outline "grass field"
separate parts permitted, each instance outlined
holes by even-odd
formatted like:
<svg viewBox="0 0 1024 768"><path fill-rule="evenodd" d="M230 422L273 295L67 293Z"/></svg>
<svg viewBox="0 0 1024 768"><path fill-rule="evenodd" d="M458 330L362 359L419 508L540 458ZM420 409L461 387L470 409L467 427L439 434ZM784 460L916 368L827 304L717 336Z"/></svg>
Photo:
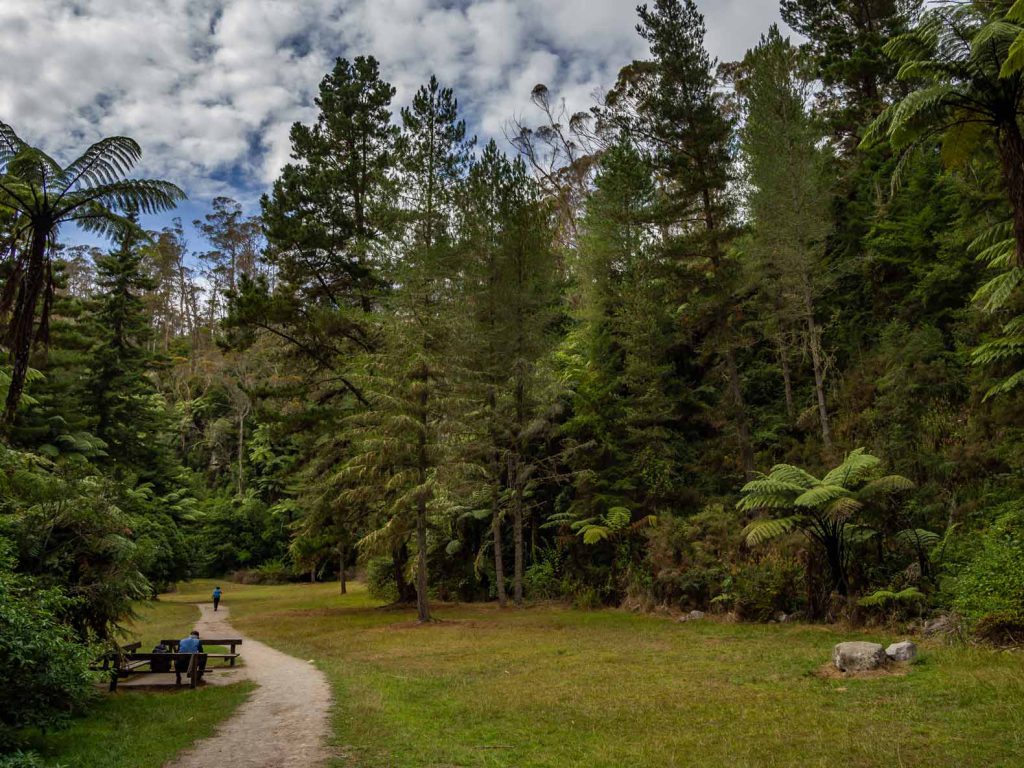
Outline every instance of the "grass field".
<svg viewBox="0 0 1024 768"><path fill-rule="evenodd" d="M684 624L616 611L584 612L548 605L503 612L490 605L438 606L439 624L417 627L412 611L379 610L358 584L347 597L338 597L336 585L244 586L227 584L224 601L237 628L301 658L312 659L328 674L336 694L335 727L339 766L384 767L514 766L518 768L619 768L631 766L1024 766L1024 658L1020 655L959 646L924 645L921 660L904 675L864 679L827 679L818 674L834 643L843 639L894 640L883 632L851 633L818 626L720 624L709 620ZM213 582L195 582L165 601L206 600Z"/></svg>
<svg viewBox="0 0 1024 768"><path fill-rule="evenodd" d="M75 719L69 729L37 737L32 746L43 754L49 764L77 768L158 768L194 741L212 734L217 724L232 713L247 697L252 688L249 682L220 687L208 686L195 690L141 691L122 687L116 694L100 693L88 716ZM130 631L130 638L142 640L142 649L148 651L159 639L184 636L199 615L197 607L180 603L160 601L143 605L138 608L139 617Z"/></svg>

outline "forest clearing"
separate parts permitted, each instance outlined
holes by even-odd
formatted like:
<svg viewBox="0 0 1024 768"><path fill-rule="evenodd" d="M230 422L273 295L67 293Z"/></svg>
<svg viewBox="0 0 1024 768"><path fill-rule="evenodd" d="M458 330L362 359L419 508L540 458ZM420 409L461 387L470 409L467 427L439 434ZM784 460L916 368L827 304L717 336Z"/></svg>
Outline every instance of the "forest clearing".
<svg viewBox="0 0 1024 768"><path fill-rule="evenodd" d="M3 0L0 4L0 758L0 768L171 768L767 766L1015 766L1024 764L1021 650L1024 646L1024 0L496 0Z"/></svg>
<svg viewBox="0 0 1024 768"><path fill-rule="evenodd" d="M331 766L520 766L534 768L700 765L704 766L831 765L1014 766L1024 758L1024 672L1018 655L937 641L923 643L921 659L902 675L857 679L822 675L833 644L842 639L891 637L890 630L850 631L823 626L735 624L712 620L686 622L619 611L583 611L545 602L515 613L477 604L437 606L439 624L418 626L412 609L381 608L358 584L340 599L335 584L231 587L232 626L325 671L333 690ZM180 627L191 625L178 609L192 601L205 601L214 582L199 581L161 598L139 627L145 638L156 638L166 615ZM148 700L139 702L173 730L185 715ZM73 764L86 768L137 765L94 758ZM131 731L117 737L131 744Z"/></svg>

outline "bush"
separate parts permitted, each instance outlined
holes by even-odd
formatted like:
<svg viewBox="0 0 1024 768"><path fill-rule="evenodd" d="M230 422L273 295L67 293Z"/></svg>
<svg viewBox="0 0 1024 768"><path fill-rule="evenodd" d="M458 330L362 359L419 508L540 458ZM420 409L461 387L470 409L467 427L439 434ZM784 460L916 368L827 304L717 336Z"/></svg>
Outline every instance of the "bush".
<svg viewBox="0 0 1024 768"><path fill-rule="evenodd" d="M297 576L291 568L280 560L271 560L252 569L248 569L232 572L230 580L242 584L255 584L272 585L285 584L295 580Z"/></svg>
<svg viewBox="0 0 1024 768"><path fill-rule="evenodd" d="M526 568L523 575L523 583L525 595L530 599L558 599L564 596L563 584L558 574L558 557L555 551L544 552L543 557Z"/></svg>
<svg viewBox="0 0 1024 768"><path fill-rule="evenodd" d="M707 607L714 596L721 593L729 573L729 564L738 549L739 518L736 512L719 504L710 504L700 513L687 517L679 517L668 514L659 515L657 524L648 531L647 565L651 575L650 587L652 602L672 605L686 609Z"/></svg>
<svg viewBox="0 0 1024 768"><path fill-rule="evenodd" d="M366 581L368 593L373 598L389 604L398 600L398 590L394 570L394 564L391 558L383 557L377 557L368 561L366 567Z"/></svg>
<svg viewBox="0 0 1024 768"><path fill-rule="evenodd" d="M979 550L955 581L952 589L954 607L972 626L990 615L1024 614L1024 509L1015 503L1009 511L1005 511L983 536Z"/></svg>
<svg viewBox="0 0 1024 768"><path fill-rule="evenodd" d="M35 752L24 752L20 750L6 755L0 755L0 768L62 768L59 766L47 766L41 756Z"/></svg>
<svg viewBox="0 0 1024 768"><path fill-rule="evenodd" d="M770 621L779 613L792 613L804 610L803 569L798 561L780 554L772 553L755 562L743 564L735 568L731 576L727 581L725 597L731 597L732 606L739 619L749 621Z"/></svg>
<svg viewBox="0 0 1024 768"><path fill-rule="evenodd" d="M0 549L0 690L6 692L0 698L0 748L9 747L18 741L21 730L27 728L53 729L64 725L72 713L87 702L92 692L92 676L88 670L91 653L88 647L78 642L72 630L57 618L68 613L70 601L57 589L41 589L29 578L13 573L12 560L5 548ZM11 765L32 765L28 761Z"/></svg>

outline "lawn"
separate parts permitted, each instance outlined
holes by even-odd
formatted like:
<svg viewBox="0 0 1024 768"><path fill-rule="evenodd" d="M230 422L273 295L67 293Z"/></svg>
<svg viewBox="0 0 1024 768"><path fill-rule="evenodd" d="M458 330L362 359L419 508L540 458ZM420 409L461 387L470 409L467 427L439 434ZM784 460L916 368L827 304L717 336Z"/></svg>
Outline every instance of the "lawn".
<svg viewBox="0 0 1024 768"><path fill-rule="evenodd" d="M244 682L227 686L206 686L196 690L171 688L165 691L137 690L121 687L116 694L100 693L86 717L76 718L69 729L34 738L31 746L42 753L50 765L72 768L158 768L196 740L211 735L217 724L230 715L249 695L253 685ZM138 619L129 631L129 639L143 640L142 651L148 651L162 638L184 636L200 613L194 606L178 603L159 601L142 605L137 609Z"/></svg>
<svg viewBox="0 0 1024 768"><path fill-rule="evenodd" d="M708 620L684 624L612 610L585 612L552 605L502 611L491 605L437 606L435 626L417 627L412 611L380 610L357 584L346 597L337 596L337 585L245 586L227 584L224 599L236 628L302 658L314 659L330 678L338 700L334 717L339 766L514 766L524 768L663 766L1024 766L1024 669L1020 655L967 647L925 643L921 659L906 675L854 680L827 679L817 674L840 639L899 639L882 632L843 632L822 626L726 624ZM213 582L196 582L166 600L206 600Z"/></svg>

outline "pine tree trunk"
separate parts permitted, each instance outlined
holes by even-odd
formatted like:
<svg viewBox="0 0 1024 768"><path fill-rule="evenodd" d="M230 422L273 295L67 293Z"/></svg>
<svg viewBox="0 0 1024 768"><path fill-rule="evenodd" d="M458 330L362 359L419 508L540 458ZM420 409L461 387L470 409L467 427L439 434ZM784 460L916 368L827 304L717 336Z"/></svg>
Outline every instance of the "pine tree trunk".
<svg viewBox="0 0 1024 768"><path fill-rule="evenodd" d="M780 332L777 342L780 363L783 377L786 407L787 415L791 421L795 415L795 408L792 387L791 373L788 348Z"/></svg>
<svg viewBox="0 0 1024 768"><path fill-rule="evenodd" d="M517 606L521 606L523 602L524 542L523 533L523 499L524 491L521 480L521 467L517 456L515 467L515 478L513 508L514 563L514 601Z"/></svg>
<svg viewBox="0 0 1024 768"><path fill-rule="evenodd" d="M238 451L237 455L238 475L238 490L239 494L244 493L244 453L245 443L244 426L245 412L239 413L238 430Z"/></svg>
<svg viewBox="0 0 1024 768"><path fill-rule="evenodd" d="M416 525L417 549L417 585L416 583L418 621L422 623L431 621L427 591L427 513L425 500L418 501Z"/></svg>
<svg viewBox="0 0 1024 768"><path fill-rule="evenodd" d="M738 368L735 357L735 351L731 348L727 348L724 353L724 359L726 363L729 382L729 389L734 411L734 419L736 427L742 468L746 477L752 477L754 473L755 462L742 392Z"/></svg>
<svg viewBox="0 0 1024 768"><path fill-rule="evenodd" d="M38 228L34 233L30 255L29 265L20 288L10 332L8 337L13 357L11 380L7 396L3 418L3 427L5 432L13 422L22 396L28 373L33 336L33 329L36 307L45 277L45 264L46 232Z"/></svg>
<svg viewBox="0 0 1024 768"><path fill-rule="evenodd" d="M806 319L815 383L817 401L823 442L826 451L831 451L832 446L830 426L824 384L824 363L820 337L821 333L814 319L813 304L805 287L805 303Z"/></svg>
<svg viewBox="0 0 1024 768"><path fill-rule="evenodd" d="M408 604L415 601L415 586L406 579L405 573L409 558L408 543L403 541L401 545L395 552L393 556L394 573L397 593L397 602L401 604Z"/></svg>
<svg viewBox="0 0 1024 768"><path fill-rule="evenodd" d="M339 545L339 572L340 594L343 595L347 594L346 567L347 567L346 558L346 547L343 545Z"/></svg>
<svg viewBox="0 0 1024 768"><path fill-rule="evenodd" d="M494 552L494 561L496 577L496 587L499 606L504 608L507 604L507 597L503 565L503 545L500 514L499 506L497 500L497 493L492 503L492 529Z"/></svg>

